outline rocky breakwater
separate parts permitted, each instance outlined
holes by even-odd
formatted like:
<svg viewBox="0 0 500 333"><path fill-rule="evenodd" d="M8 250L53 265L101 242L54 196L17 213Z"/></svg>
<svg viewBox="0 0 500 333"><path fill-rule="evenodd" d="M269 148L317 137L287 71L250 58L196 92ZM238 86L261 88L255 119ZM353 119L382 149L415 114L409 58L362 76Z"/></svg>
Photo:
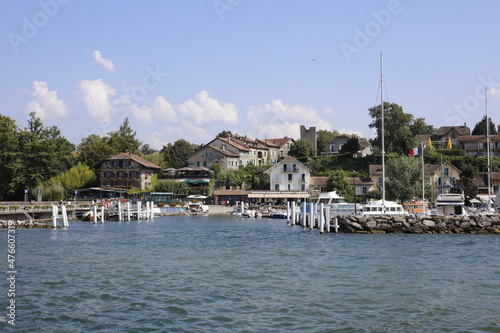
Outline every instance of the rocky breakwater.
<svg viewBox="0 0 500 333"><path fill-rule="evenodd" d="M40 222L29 220L0 220L0 228L7 228L11 227L20 228L48 228L53 227L45 222Z"/></svg>
<svg viewBox="0 0 500 333"><path fill-rule="evenodd" d="M460 234L464 233L473 234L500 234L500 215L479 215L457 216L391 216L387 215L377 216L364 216L338 215L339 231L345 233L412 233L416 234L429 233L453 233Z"/></svg>

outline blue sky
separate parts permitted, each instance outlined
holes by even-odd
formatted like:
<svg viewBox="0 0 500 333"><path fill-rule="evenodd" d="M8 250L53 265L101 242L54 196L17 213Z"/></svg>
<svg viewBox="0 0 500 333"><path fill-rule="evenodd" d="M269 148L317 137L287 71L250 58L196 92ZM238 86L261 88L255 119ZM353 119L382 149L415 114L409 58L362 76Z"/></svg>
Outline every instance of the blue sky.
<svg viewBox="0 0 500 333"><path fill-rule="evenodd" d="M299 137L299 125L374 137L367 108L379 104L380 54L384 54L385 100L401 105L405 112L424 118L435 127L466 124L472 128L485 114L484 86L489 86L488 109L493 122L500 124L500 84L499 1L400 1L211 0L89 1L67 0L3 1L1 15L1 53L0 112L15 119L19 127L26 127L29 111L36 111L47 126L57 125L67 139L76 144L91 133L103 135L116 130L127 116L140 140L158 149L164 144L183 138L194 143L206 143L224 129L254 138Z"/></svg>

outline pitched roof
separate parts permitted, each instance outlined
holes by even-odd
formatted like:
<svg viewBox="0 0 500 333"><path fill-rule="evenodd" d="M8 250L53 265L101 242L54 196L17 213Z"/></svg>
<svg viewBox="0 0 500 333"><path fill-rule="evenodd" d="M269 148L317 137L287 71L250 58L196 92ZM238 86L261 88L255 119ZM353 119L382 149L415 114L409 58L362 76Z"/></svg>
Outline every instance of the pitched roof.
<svg viewBox="0 0 500 333"><path fill-rule="evenodd" d="M246 147L235 141L234 142L234 138L232 139L229 137L226 138L220 137L215 138L218 139L227 143L231 145L239 150L245 151L249 151L250 150Z"/></svg>
<svg viewBox="0 0 500 333"><path fill-rule="evenodd" d="M382 175L382 165L369 165L369 174L372 175Z"/></svg>
<svg viewBox="0 0 500 333"><path fill-rule="evenodd" d="M188 156L188 158L189 158L209 148L214 150L223 155L230 157L238 158L240 156L239 155L230 151L226 149L222 149L222 148L217 146L211 145L207 144L209 145L205 145Z"/></svg>
<svg viewBox="0 0 500 333"><path fill-rule="evenodd" d="M281 147L291 140L293 141L293 139L285 137L286 138L269 139L257 140L262 142L266 143L265 144L270 146Z"/></svg>
<svg viewBox="0 0 500 333"><path fill-rule="evenodd" d="M281 164L282 165L286 163L293 163L302 165L305 168L310 169L308 166L300 162L300 161L293 157L289 156L287 156L287 157L272 166L268 169L263 172L266 173L270 173L270 170L274 168L281 168Z"/></svg>
<svg viewBox="0 0 500 333"><path fill-rule="evenodd" d="M464 125L465 126L443 126L438 129L436 133L438 136L442 136L447 134L448 133L452 130L456 130L459 135L470 135L470 128Z"/></svg>
<svg viewBox="0 0 500 333"><path fill-rule="evenodd" d="M313 185L320 186L326 186L326 182L327 184L328 177L318 176L316 177L310 177L310 185L313 186Z"/></svg>
<svg viewBox="0 0 500 333"><path fill-rule="evenodd" d="M153 163L137 155L129 153L123 153L123 152L116 155L107 158L105 161L116 160L132 160L140 164L145 167L155 169L161 169L160 167Z"/></svg>
<svg viewBox="0 0 500 333"><path fill-rule="evenodd" d="M468 135L464 136L461 136L458 138L460 143L473 143L477 142L479 143L483 142L486 143L487 141L487 136L485 135ZM500 135L490 135L490 141L492 142L496 142L500 141Z"/></svg>
<svg viewBox="0 0 500 333"><path fill-rule="evenodd" d="M372 178L358 177L347 177L347 179L350 185L372 185L375 183L370 179Z"/></svg>

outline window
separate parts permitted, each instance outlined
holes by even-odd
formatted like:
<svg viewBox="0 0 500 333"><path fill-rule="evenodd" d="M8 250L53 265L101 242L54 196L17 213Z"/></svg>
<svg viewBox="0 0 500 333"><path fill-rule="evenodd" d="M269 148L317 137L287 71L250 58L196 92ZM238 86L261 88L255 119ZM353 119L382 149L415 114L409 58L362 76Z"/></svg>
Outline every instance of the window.
<svg viewBox="0 0 500 333"><path fill-rule="evenodd" d="M443 175L445 176L449 176L449 168L443 168Z"/></svg>
<svg viewBox="0 0 500 333"><path fill-rule="evenodd" d="M280 185L279 184L275 184L275 191L279 191L279 187Z"/></svg>
<svg viewBox="0 0 500 333"><path fill-rule="evenodd" d="M366 187L362 187L362 191L363 195L366 195L368 192L368 187L364 186Z"/></svg>
<svg viewBox="0 0 500 333"><path fill-rule="evenodd" d="M292 185L290 184L288 184L287 187L289 191L292 190Z"/></svg>
<svg viewBox="0 0 500 333"><path fill-rule="evenodd" d="M292 174L288 174L288 181L292 181L293 179L293 175Z"/></svg>

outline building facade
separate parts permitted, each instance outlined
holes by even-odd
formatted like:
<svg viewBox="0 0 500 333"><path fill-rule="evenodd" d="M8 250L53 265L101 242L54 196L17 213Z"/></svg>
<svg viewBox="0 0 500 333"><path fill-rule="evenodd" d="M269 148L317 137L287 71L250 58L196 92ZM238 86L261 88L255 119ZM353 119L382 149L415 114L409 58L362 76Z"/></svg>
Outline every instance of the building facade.
<svg viewBox="0 0 500 333"><path fill-rule="evenodd" d="M153 175L161 170L161 168L153 163L148 161L137 155L129 153L120 153L106 159L101 165L101 187L104 188L135 189L150 189L152 185L151 183Z"/></svg>

